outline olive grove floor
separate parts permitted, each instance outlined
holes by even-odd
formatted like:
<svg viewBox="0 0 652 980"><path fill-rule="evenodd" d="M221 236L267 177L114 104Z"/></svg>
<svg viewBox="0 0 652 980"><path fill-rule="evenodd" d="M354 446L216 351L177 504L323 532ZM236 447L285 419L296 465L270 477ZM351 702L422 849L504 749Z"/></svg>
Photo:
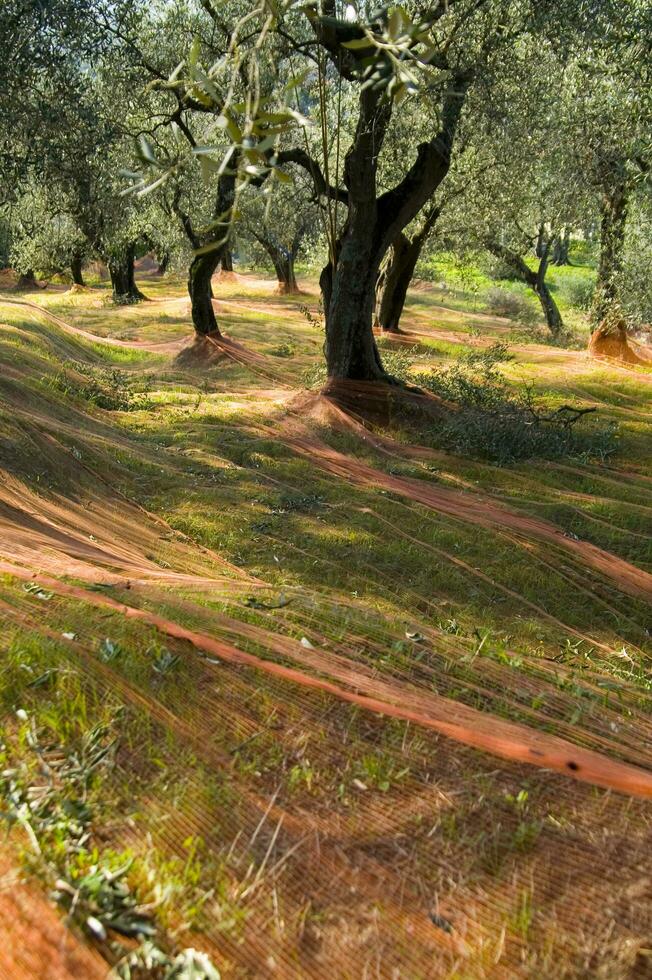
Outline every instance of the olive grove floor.
<svg viewBox="0 0 652 980"><path fill-rule="evenodd" d="M433 288L413 291L405 319L408 336L382 345L409 347L420 371L447 362L465 350L507 339L515 356L503 369L514 386L528 383L551 403L595 406L600 425L619 426L615 454L499 466L438 451L400 423L371 430L321 396L301 394L322 353L315 284L296 298L275 296L272 283L253 276L216 279L216 308L227 341L202 352L192 348L184 285L173 278L143 280L148 302L116 309L103 288L0 293L0 785L11 832L0 853L0 976L99 977L138 941L89 920L103 914L79 883L94 869L121 877L161 948L172 955L189 946L205 952L224 977L340 978L643 977L652 973L652 751L650 641L652 474L652 372L589 360L585 353L527 341L508 321L448 308ZM85 838L61 817L82 803Z"/></svg>

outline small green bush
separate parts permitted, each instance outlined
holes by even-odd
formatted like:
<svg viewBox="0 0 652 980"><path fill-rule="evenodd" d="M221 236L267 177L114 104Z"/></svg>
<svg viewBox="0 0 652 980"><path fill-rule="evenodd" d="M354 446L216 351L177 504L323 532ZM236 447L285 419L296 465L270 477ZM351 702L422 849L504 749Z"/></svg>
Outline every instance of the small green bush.
<svg viewBox="0 0 652 980"><path fill-rule="evenodd" d="M432 443L443 449L504 465L536 457L549 458L576 456L607 458L616 449L616 432L614 428L592 428L579 433L575 426L584 417L581 411L570 406L553 409L536 399L530 386L513 387L499 367L514 359L505 343L496 343L487 348L470 350L441 368L416 374L412 370L417 349L382 350L383 362L388 373L396 380L428 390L450 405L450 411L427 432ZM317 365L303 376L306 387L322 386L326 379L325 366Z"/></svg>
<svg viewBox="0 0 652 980"><path fill-rule="evenodd" d="M515 319L525 323L531 323L536 318L531 304L527 297L521 293L501 287L493 287L486 293L486 305L487 311L495 315Z"/></svg>
<svg viewBox="0 0 652 980"><path fill-rule="evenodd" d="M269 352L272 356L284 358L288 358L294 356L295 352L295 348L293 344L289 343L281 343L276 347L271 349Z"/></svg>
<svg viewBox="0 0 652 980"><path fill-rule="evenodd" d="M595 284L593 276L567 273L559 279L559 291L561 296L568 305L585 312L590 310L593 298Z"/></svg>
<svg viewBox="0 0 652 980"><path fill-rule="evenodd" d="M63 369L46 381L48 386L70 397L83 400L105 410L127 412L149 408L150 402L146 390L136 390L131 376L127 373L114 368L98 368L82 363L74 363L72 371Z"/></svg>
<svg viewBox="0 0 652 980"><path fill-rule="evenodd" d="M413 377L413 381L456 406L430 433L431 439L440 447L459 454L485 459L503 465L535 457L550 458L580 455L606 457L615 451L615 431L611 429L595 429L578 435L574 425L584 417L573 407L550 410L535 398L531 387L523 386L516 390L511 387L498 366L512 359L506 344L497 343L481 351L471 351L446 367Z"/></svg>

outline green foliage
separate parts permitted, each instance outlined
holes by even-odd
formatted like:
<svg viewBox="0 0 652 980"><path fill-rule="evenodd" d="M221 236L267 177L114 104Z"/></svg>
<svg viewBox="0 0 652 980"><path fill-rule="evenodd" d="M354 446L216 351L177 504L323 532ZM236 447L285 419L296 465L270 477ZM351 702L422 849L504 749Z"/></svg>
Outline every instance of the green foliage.
<svg viewBox="0 0 652 980"><path fill-rule="evenodd" d="M193 948L185 949L175 956L165 953L153 942L145 941L140 946L126 954L111 972L109 976L113 980L143 980L148 977L152 980L220 980L221 975L206 954Z"/></svg>
<svg viewBox="0 0 652 980"><path fill-rule="evenodd" d="M512 388L498 367L511 359L506 345L498 343L486 349L467 353L446 367L418 375L412 380L456 407L431 434L436 444L455 452L490 460L502 465L534 457L552 458L593 452L603 456L615 450L615 432L611 429L601 429L580 437L573 429L579 418L573 409L549 411L537 400L531 387Z"/></svg>
<svg viewBox="0 0 652 980"><path fill-rule="evenodd" d="M40 186L34 186L27 190L11 213L12 247L10 257L11 265L20 272L36 270L47 278L59 273L70 279L70 267L74 257L84 258L88 257L88 246L83 236L69 215L61 211L61 196Z"/></svg>
<svg viewBox="0 0 652 980"><path fill-rule="evenodd" d="M633 214L629 222L625 239L623 267L618 276L617 282L621 308L629 324L636 328L652 323L652 277L650 273L652 266L652 200L646 200Z"/></svg>
<svg viewBox="0 0 652 980"><path fill-rule="evenodd" d="M94 813L90 794L99 770L111 762L115 746L115 736L111 725L100 724L83 734L75 748L59 745L34 723L26 720L25 739L36 760L41 759L52 778L46 781L36 779L31 758L4 770L0 779L0 796L4 802L4 817L11 824L19 824L25 831L34 852L33 860L44 862L53 887L52 898L95 939L105 940L108 929L128 937L152 935L157 932L150 915L142 913L126 879L133 860L129 856L109 854L101 860L98 852L89 842Z"/></svg>
<svg viewBox="0 0 652 980"><path fill-rule="evenodd" d="M384 793L388 792L394 784L400 783L409 773L409 767L402 767L396 764L392 757L378 753L362 756L355 769L358 773L357 780L364 787L375 788Z"/></svg>
<svg viewBox="0 0 652 980"><path fill-rule="evenodd" d="M296 351L295 345L285 342L278 345L270 350L269 353L273 356L283 358L293 357Z"/></svg>
<svg viewBox="0 0 652 980"><path fill-rule="evenodd" d="M145 903L131 879L137 859L129 852L102 851L93 841L94 827L99 814L97 796L105 771L114 765L118 726L116 718L78 733L73 741L61 742L50 728L20 709L16 714L22 727L17 736L0 738L0 818L23 829L30 846L24 857L26 865L49 885L51 898L90 939L104 945L111 937L112 952L120 957L110 976L123 980L148 977L160 980L219 980L220 975L207 955L190 947L168 953L159 944L164 938L154 915L155 903ZM128 943L136 938L142 944L130 950ZM78 730L82 717L75 718ZM191 852L187 865L194 859Z"/></svg>
<svg viewBox="0 0 652 980"><path fill-rule="evenodd" d="M536 313L531 303L524 294L501 287L491 287L486 296L486 310L494 315L516 319L525 324L530 325L536 320Z"/></svg>
<svg viewBox="0 0 652 980"><path fill-rule="evenodd" d="M150 405L147 390L143 391L142 382L137 389L134 380L129 374L116 368L100 368L91 366L82 362L76 362L72 370L62 369L56 374L49 377L45 383L56 390L73 398L79 399L109 411L129 412L147 409Z"/></svg>
<svg viewBox="0 0 652 980"><path fill-rule="evenodd" d="M435 445L453 452L505 465L536 457L552 459L583 454L604 459L616 450L616 430L612 427L596 427L585 433L578 433L574 427L583 417L580 410L567 405L552 410L536 397L531 386L513 387L499 367L513 359L506 344L498 342L487 348L468 351L445 366L426 372L414 373L413 368L417 353L414 348L382 349L382 358L387 371L395 380L419 386L441 397L450 406L445 418L428 432ZM319 387L326 382L325 367L319 364L303 374L305 387Z"/></svg>
<svg viewBox="0 0 652 980"><path fill-rule="evenodd" d="M588 312L591 308L595 287L595 279L593 275L588 276L579 272L575 273L569 270L560 280L559 290L560 296L570 306L583 312Z"/></svg>

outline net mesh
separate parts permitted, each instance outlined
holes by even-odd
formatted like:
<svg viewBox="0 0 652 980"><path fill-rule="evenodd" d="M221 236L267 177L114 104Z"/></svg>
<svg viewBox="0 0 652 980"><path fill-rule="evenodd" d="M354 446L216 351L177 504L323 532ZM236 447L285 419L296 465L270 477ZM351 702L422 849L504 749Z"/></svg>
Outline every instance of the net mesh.
<svg viewBox="0 0 652 980"><path fill-rule="evenodd" d="M333 534L394 538L451 577L451 591L474 589L487 604L514 603L538 630L567 637L568 657L526 656L506 640L497 654L484 656L482 634L463 633L444 620L447 596L401 576L364 545L353 549L343 590L337 563L320 550L319 526L302 538L265 530L271 548L320 564L321 588L290 581L280 590L255 569L247 570L140 504L129 457L140 455L143 484L154 470L192 495L187 461L85 410L27 391L21 371L8 364L3 376L2 473L0 484L0 611L5 651L33 636L49 642L48 655L57 670L74 672L89 716L110 704L120 716L120 740L109 785L114 817L105 832L112 845L186 860L188 839L202 839L203 863L213 877L192 942L210 953L226 976L340 977L531 976L649 976L652 761L650 690L626 659L647 663L644 611L652 589L651 574L620 555L562 533L554 523L470 485L451 488L430 480L427 466L443 457L433 450L402 444L364 423L355 406L377 400L376 423L392 415L386 393L362 386L280 401L270 414L247 421L247 438L273 444L319 474L320 486L350 488L348 505L326 500L318 513ZM301 469L280 475L223 453L210 419L183 424L197 482L232 472L262 489L302 494ZM590 613L565 622L524 578L495 574L466 553L434 544L429 528L512 552L514 565L584 595ZM645 476L602 474L599 487L647 515ZM241 346L218 341L226 356L278 385L280 368ZM57 318L57 333L47 335L59 356L77 357L88 336ZM0 961L5 976L35 976L35 951L13 945ZM30 885L14 897L28 935L41 899ZM94 950L72 950L69 974L91 976L99 969ZM215 482L213 507L230 506L243 485ZM163 649L177 660L170 676L154 677L151 664ZM103 657L105 639L118 635L120 654ZM59 923L42 911L50 947ZM606 670L622 647L622 672ZM390 461L418 469L395 473ZM591 614L611 625L594 629ZM510 475L512 489L528 476ZM591 650L580 673L575 661Z"/></svg>

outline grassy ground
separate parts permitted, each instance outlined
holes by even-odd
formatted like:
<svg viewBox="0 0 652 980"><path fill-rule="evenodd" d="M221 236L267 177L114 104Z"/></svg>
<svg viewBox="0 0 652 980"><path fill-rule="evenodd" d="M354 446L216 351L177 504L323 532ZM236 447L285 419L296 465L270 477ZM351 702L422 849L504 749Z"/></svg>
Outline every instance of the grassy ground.
<svg viewBox="0 0 652 980"><path fill-rule="evenodd" d="M104 288L73 294L58 290L0 296L0 456L4 473L0 498L2 791L13 853L53 896L72 932L114 964L148 934L151 977L204 952L225 977L642 977L650 967L650 804L582 781L584 759L612 785L632 771L649 796L651 759L649 610L651 453L649 373L589 361L584 353L530 342L510 321L484 315L434 288L415 290L407 311L409 371L440 370L466 351L510 339L513 358L500 369L514 391L527 384L552 407L569 402L599 409L589 427L618 426L608 454L585 453L506 466L442 451L436 434L399 419L370 439L358 426L335 427L294 400L322 356L317 307L314 284L297 299L271 296L269 281L239 278L216 282L220 327L244 347L206 360L179 357L189 332L187 302L181 281L149 279L142 284L150 303L113 308ZM546 750L546 767L519 764L516 745ZM35 975L16 952L14 976ZM515 528L503 513L531 518ZM505 758L473 748L491 743ZM574 760L555 774L555 759Z"/></svg>
<svg viewBox="0 0 652 980"><path fill-rule="evenodd" d="M522 282L511 277L509 269L496 260L485 257L481 261L475 256L462 259L451 253L437 251L434 255L423 258L416 272L427 280L437 285L449 304L458 309L496 313L505 302L513 307L514 321L512 332L517 339L524 335L546 337L546 329L541 325L542 313L540 304L533 291ZM584 347L586 342L587 314L595 282L595 255L590 247L573 250L570 265L560 266L550 265L546 275L546 281L564 321L565 331L563 342L565 346ZM526 261L533 268L537 268L538 260L530 256Z"/></svg>

